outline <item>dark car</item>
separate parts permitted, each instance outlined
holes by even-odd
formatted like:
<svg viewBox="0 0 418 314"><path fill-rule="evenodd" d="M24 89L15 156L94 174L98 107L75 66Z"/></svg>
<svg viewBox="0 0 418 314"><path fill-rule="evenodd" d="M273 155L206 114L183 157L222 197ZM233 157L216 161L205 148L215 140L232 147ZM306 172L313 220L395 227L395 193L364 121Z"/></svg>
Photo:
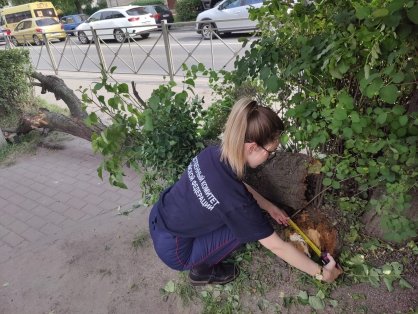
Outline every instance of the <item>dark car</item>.
<svg viewBox="0 0 418 314"><path fill-rule="evenodd" d="M60 21L64 26L64 30L68 32L74 30L75 28L86 20L88 19L88 15L84 14L73 14L75 15L71 15L63 16L60 20Z"/></svg>
<svg viewBox="0 0 418 314"><path fill-rule="evenodd" d="M165 19L167 23L172 23L174 22L174 18L172 13L169 8L164 5L157 4L159 5L147 5L143 6L146 11L146 12L150 13L155 20L158 25L159 23L159 27L161 27L161 21ZM171 25L168 25L168 28L171 28Z"/></svg>

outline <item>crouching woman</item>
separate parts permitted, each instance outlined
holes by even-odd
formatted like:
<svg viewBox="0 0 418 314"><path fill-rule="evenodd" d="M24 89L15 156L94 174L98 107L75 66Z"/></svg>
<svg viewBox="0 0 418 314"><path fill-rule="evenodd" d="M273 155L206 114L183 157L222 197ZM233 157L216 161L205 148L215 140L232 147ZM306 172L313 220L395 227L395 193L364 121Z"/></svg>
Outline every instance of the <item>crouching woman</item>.
<svg viewBox="0 0 418 314"><path fill-rule="evenodd" d="M244 97L235 103L226 123L221 145L206 148L193 158L180 179L173 185L162 193L159 200L152 208L149 218L149 227L155 250L160 258L167 266L179 271L190 270L189 275L191 283L195 285L212 284L223 284L233 280L240 274L236 265L222 262L228 255L247 242L258 241L268 249L294 267L319 279L328 282L334 281L342 271L336 267L335 260L329 255L330 262L323 268L277 235L262 209L266 210L279 224L287 225L288 217L285 212L266 199L242 181L246 167L255 168L274 156L279 143L279 137L283 129L283 123L272 109L258 105L256 101Z"/></svg>

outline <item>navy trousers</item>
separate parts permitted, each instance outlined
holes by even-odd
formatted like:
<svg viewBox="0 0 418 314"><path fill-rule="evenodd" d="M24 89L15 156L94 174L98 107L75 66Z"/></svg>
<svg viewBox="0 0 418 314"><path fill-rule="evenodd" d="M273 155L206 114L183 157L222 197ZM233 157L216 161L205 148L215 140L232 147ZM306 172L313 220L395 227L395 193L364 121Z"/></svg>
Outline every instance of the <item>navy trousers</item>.
<svg viewBox="0 0 418 314"><path fill-rule="evenodd" d="M164 263L171 268L179 271L188 270L199 265L206 265L210 266L218 263L225 259L229 254L242 245L235 237L226 225L210 233L194 238L186 238L173 235L167 231L159 219L158 208L158 202L152 209L149 218L149 227L155 250L157 254Z"/></svg>

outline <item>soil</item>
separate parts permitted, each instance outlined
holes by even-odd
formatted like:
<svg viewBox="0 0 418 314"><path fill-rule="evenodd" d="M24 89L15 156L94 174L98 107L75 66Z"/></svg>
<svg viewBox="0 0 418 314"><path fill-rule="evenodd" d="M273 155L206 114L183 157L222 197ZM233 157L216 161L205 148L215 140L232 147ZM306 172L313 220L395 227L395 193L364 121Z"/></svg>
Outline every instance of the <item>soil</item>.
<svg viewBox="0 0 418 314"><path fill-rule="evenodd" d="M128 215L118 215L113 212L84 221L75 227L67 229L55 238L42 241L16 254L14 258L1 265L0 276L0 314L72 313L113 313L117 314L146 313L203 313L204 306L198 297L186 306L178 294L164 294L160 292L170 280L181 282L180 274L169 269L158 259L152 247L148 234L147 219L149 208L139 207ZM382 250L378 251L379 255L370 255L370 260L376 267L392 261L405 262L404 277L415 289L402 289L395 285L394 292L388 292L383 283L377 289L366 283L349 285L342 284L332 291L331 297L339 302L335 309L328 305L321 313L418 313L418 293L417 258L409 251L388 251ZM291 303L288 308L284 306L285 300L290 300L302 290L314 293L315 289L311 284L299 279L301 274L292 269L284 262L267 254L261 249L254 253L250 263L253 267L252 271L241 275L251 277L251 283L239 298L242 313L310 313L314 310L310 307ZM138 235L142 235L144 240L136 249L133 245L133 241ZM197 288L197 292L201 292L208 287ZM215 309L209 313L219 313ZM343 226L339 232L344 232Z"/></svg>

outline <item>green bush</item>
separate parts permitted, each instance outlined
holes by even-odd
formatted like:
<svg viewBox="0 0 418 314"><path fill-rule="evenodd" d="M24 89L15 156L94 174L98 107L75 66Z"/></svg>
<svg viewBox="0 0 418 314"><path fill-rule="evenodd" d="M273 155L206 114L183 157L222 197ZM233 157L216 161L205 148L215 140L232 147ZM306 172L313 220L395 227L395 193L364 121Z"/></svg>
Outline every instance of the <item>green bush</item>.
<svg viewBox="0 0 418 314"><path fill-rule="evenodd" d="M358 215L370 208L375 209L386 232L386 240L399 241L417 236L418 221L407 218L406 214L411 205L410 191L417 187L418 114L410 106L411 100L417 97L418 60L416 52L418 48L418 3L411 1L388 0L384 1L339 1L300 2L291 9L286 1L274 1L258 10L252 10L251 16L260 21L260 36L236 63L235 84L239 86L249 79L261 81L267 91L275 95L282 93L280 104L285 110L285 120L288 125L288 139L302 147L310 154L322 159L323 191L331 191L340 198L340 208L353 211L358 200L370 200L368 207L359 208ZM383 189L386 193L378 200L369 199L375 189Z"/></svg>
<svg viewBox="0 0 418 314"><path fill-rule="evenodd" d="M124 166L129 166L140 174L140 182L143 194L143 202L150 205L157 200L162 190L175 182L187 166L189 162L203 147L202 139L200 134L203 115L204 115L202 106L203 100L188 93L195 82L184 83L190 88L177 93L173 90L176 84L172 82L160 86L152 92L151 97L145 102L141 103L129 95L129 86L125 83L110 83L107 76L103 74L101 83L97 83L92 90L94 97L92 99L85 89L82 97L84 105L95 104L104 113L112 117L112 124L99 134L92 135L92 144L94 151L103 154L103 161L98 169L99 177L105 171L109 173L109 182L113 185L123 188L127 188L123 181L124 173ZM98 124L98 118L93 110L86 122L93 125ZM102 92L113 94L113 96L106 100Z"/></svg>
<svg viewBox="0 0 418 314"><path fill-rule="evenodd" d="M141 6L150 5L160 4L161 5L165 5L165 2L162 0L137 0L132 2L131 1L131 5L137 5Z"/></svg>
<svg viewBox="0 0 418 314"><path fill-rule="evenodd" d="M0 50L0 113L10 113L13 111L21 111L24 105L28 102L30 94L30 86L28 83L28 76L27 74L30 68L29 53L27 50L15 49Z"/></svg>
<svg viewBox="0 0 418 314"><path fill-rule="evenodd" d="M178 21L194 21L196 18L199 12L203 11L203 6L201 0L179 0L176 4L176 13Z"/></svg>

